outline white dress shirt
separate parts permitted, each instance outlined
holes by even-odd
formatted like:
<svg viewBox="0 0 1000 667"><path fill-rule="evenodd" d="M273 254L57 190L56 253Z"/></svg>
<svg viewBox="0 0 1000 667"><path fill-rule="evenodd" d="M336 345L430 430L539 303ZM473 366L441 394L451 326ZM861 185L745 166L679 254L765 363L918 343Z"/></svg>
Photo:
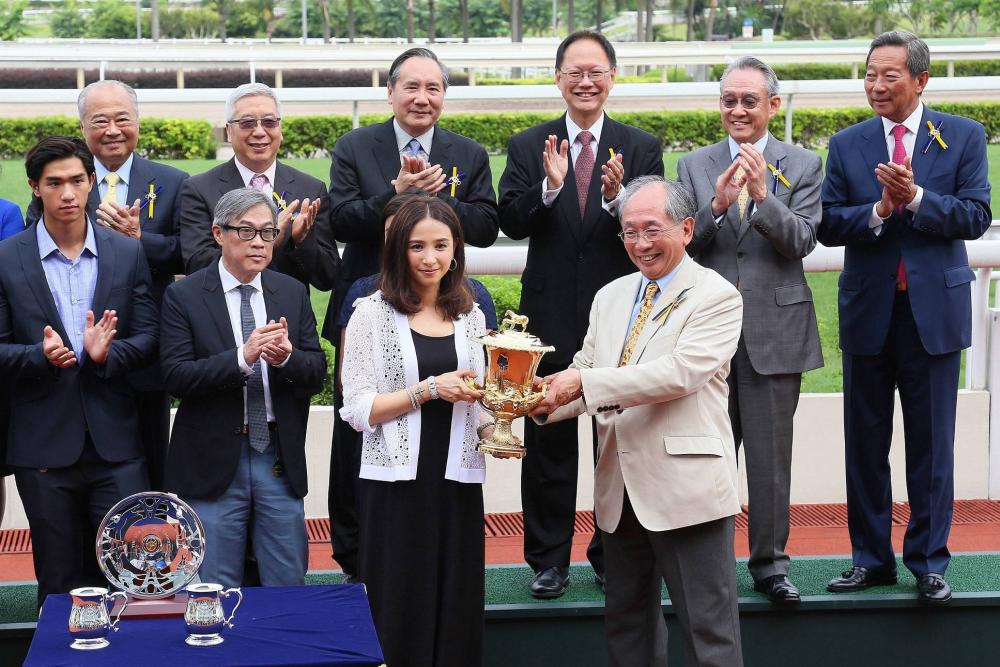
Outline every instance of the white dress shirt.
<svg viewBox="0 0 1000 667"><path fill-rule="evenodd" d="M263 172L255 172L241 163L238 158L234 158L234 162L243 180L244 187L251 187L251 181L254 176L259 173L263 173L267 178L268 182L264 189L264 194L271 196L273 192L276 172L276 161L272 162L270 166Z"/></svg>
<svg viewBox="0 0 1000 667"><path fill-rule="evenodd" d="M131 167L133 163L134 153L132 153L116 172L120 179L116 185L116 200L118 204L127 208L131 204L128 200L128 191L131 178ZM111 173L109 169L102 164L96 157L94 161L95 171L95 179L98 185L100 198L102 202L109 188L106 178L107 174Z"/></svg>
<svg viewBox="0 0 1000 667"><path fill-rule="evenodd" d="M255 370L245 361L242 329L240 281L233 276L225 267L221 258L218 265L223 292L225 296L228 313L237 346L237 362L244 375L252 375ZM266 309L262 293L262 284L259 272L249 284L254 288L251 298L251 306L254 316L255 328L263 326L267 323ZM261 358L260 363L263 383L266 415L269 422L275 422L269 388L268 364ZM244 423L246 423L246 390L244 386ZM279 367L284 367L292 355L288 355Z"/></svg>
<svg viewBox="0 0 1000 667"><path fill-rule="evenodd" d="M918 102L916 109L901 123L907 130L902 139L906 154L912 159L917 137L920 132L920 123L924 108L923 102ZM891 132L897 123L882 116L883 127L887 151L891 161L895 145L895 139ZM868 225L876 235L880 235L884 221L877 213L878 201L873 205L872 214ZM916 195L905 208L915 214L918 212L922 200L923 188L917 185Z"/></svg>
<svg viewBox="0 0 1000 667"><path fill-rule="evenodd" d="M570 117L568 112L565 117L567 128L567 135L569 143L569 157L574 165L582 150L582 144L577 141L577 136L585 129L579 127ZM600 165L605 162L598 153L599 144L605 117L603 113L589 129L592 136L590 147L595 159L594 169L599 171ZM551 207L561 191L565 183L556 189L549 189L547 176L543 179L542 188L542 202L547 207ZM602 208L615 217L624 197L624 183L622 183L617 195L612 201L605 201L602 195Z"/></svg>

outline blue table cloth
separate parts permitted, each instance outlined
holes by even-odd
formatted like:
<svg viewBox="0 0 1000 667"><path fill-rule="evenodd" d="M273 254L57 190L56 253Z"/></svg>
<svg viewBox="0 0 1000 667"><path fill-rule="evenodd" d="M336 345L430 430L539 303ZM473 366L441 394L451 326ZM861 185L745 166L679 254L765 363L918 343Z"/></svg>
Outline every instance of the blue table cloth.
<svg viewBox="0 0 1000 667"><path fill-rule="evenodd" d="M183 618L151 619L122 619L118 632L109 633L110 646L100 650L84 651L69 648L72 639L68 631L68 620L71 604L69 595L51 595L46 599L24 666L29 667L140 665L235 667L318 666L353 666L378 667L384 661L373 623L364 585L329 585L325 586L242 588L244 599L234 618L234 628L223 630L224 644L208 647L193 647L185 644L186 631ZM227 616L235 602L235 595L223 601Z"/></svg>

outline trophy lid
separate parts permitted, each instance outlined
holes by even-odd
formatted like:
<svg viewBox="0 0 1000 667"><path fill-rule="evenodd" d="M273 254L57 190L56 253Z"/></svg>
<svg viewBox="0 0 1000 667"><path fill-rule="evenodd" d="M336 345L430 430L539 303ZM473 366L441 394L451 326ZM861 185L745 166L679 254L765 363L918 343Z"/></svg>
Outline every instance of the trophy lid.
<svg viewBox="0 0 1000 667"><path fill-rule="evenodd" d="M493 331L477 340L489 348L497 348L512 350L543 353L555 351L555 347L546 345L537 337L527 332L528 317L514 313L512 310L507 310L503 318L498 331Z"/></svg>

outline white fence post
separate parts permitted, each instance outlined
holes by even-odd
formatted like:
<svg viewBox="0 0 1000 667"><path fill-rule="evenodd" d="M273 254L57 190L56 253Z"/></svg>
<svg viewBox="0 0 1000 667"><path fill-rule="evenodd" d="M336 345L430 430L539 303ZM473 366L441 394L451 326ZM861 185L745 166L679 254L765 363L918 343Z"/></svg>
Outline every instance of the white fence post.
<svg viewBox="0 0 1000 667"><path fill-rule="evenodd" d="M987 350L987 345L990 334L989 328L990 324L989 295L991 282L992 268L985 267L977 270L972 293L972 344L966 355L966 389L984 389L987 385L987 376L989 356Z"/></svg>
<svg viewBox="0 0 1000 667"><path fill-rule="evenodd" d="M993 400L993 393L1000 392L1000 354L989 354L990 350L996 351L1000 350L1000 309L989 309L987 316L989 331L989 343L984 353L989 360L988 365L989 369L987 387L990 393L989 422L988 440L989 444L988 457L989 464L988 475L988 494L990 499L1000 499L1000 400Z"/></svg>

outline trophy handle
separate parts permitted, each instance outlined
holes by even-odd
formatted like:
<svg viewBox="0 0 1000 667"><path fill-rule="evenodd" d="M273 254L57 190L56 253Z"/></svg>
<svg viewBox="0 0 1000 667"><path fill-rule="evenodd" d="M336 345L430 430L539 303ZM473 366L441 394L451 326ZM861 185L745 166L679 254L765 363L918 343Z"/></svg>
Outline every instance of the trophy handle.
<svg viewBox="0 0 1000 667"><path fill-rule="evenodd" d="M123 600L123 603L113 621L110 622L110 629L115 632L119 631L118 624L123 614L129 603L128 595L121 591L116 591L107 595L107 601L113 600L117 596L121 596Z"/></svg>
<svg viewBox="0 0 1000 667"><path fill-rule="evenodd" d="M238 600L229 616L225 619L224 623L226 627L233 628L234 626L232 621L238 608L242 602L243 597L240 588L231 588L222 592L223 597L228 597L229 595L234 593L238 596Z"/></svg>
<svg viewBox="0 0 1000 667"><path fill-rule="evenodd" d="M464 377L463 380L467 387L475 391L479 391L480 392L484 390L483 386L476 383L475 378L471 377Z"/></svg>

